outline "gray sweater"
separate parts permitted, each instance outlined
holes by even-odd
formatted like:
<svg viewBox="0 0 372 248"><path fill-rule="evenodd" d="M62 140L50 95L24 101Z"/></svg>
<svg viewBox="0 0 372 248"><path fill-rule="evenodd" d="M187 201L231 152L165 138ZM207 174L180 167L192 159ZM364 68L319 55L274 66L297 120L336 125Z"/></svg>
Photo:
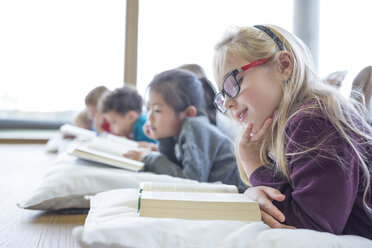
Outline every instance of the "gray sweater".
<svg viewBox="0 0 372 248"><path fill-rule="evenodd" d="M240 192L243 192L247 187L241 180L239 175L234 153L233 143L226 135L222 134L220 130L209 122L207 118L203 116L186 117L183 122L179 136L176 139L172 138L162 139L158 140L160 154L159 152L152 153L142 158L145 165L145 170L159 174L165 174L178 177L197 180L201 182L211 182L220 181L226 184L232 184L237 186Z"/></svg>

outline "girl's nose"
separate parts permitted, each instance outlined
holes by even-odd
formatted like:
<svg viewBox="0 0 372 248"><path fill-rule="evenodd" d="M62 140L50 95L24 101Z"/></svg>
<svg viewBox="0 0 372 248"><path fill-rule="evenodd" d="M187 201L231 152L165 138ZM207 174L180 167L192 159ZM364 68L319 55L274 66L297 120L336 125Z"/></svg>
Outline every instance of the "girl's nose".
<svg viewBox="0 0 372 248"><path fill-rule="evenodd" d="M232 99L226 95L225 96L224 107L228 110L232 108L236 105L236 101L233 99Z"/></svg>
<svg viewBox="0 0 372 248"><path fill-rule="evenodd" d="M147 114L147 120L153 120L153 111L151 110L149 110Z"/></svg>

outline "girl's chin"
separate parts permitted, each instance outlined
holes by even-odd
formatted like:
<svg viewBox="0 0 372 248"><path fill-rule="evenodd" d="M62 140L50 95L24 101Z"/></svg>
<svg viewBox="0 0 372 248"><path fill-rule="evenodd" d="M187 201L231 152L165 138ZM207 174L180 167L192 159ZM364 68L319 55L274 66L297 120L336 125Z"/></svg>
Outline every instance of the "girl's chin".
<svg viewBox="0 0 372 248"><path fill-rule="evenodd" d="M252 133L255 133L262 127L263 123L259 124L255 124L258 122L248 120L247 121L241 122L241 124L244 128L246 127L251 123L253 123L253 126Z"/></svg>
<svg viewBox="0 0 372 248"><path fill-rule="evenodd" d="M154 134L155 133L150 133L152 138L155 139L159 139L158 135Z"/></svg>
<svg viewBox="0 0 372 248"><path fill-rule="evenodd" d="M246 127L253 121L247 120L243 120L245 121L239 123L244 127Z"/></svg>
<svg viewBox="0 0 372 248"><path fill-rule="evenodd" d="M155 139L160 139L164 138L162 135L156 132L152 131L151 134L151 136Z"/></svg>

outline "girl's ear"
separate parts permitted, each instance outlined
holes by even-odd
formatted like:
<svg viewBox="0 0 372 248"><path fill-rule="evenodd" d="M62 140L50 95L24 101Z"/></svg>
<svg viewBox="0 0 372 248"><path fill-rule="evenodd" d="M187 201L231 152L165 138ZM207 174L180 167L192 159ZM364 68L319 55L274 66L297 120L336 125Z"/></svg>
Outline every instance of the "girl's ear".
<svg viewBox="0 0 372 248"><path fill-rule="evenodd" d="M194 106L190 106L186 108L187 109L182 112L184 113L186 117L195 117L197 113L197 111L195 107Z"/></svg>
<svg viewBox="0 0 372 248"><path fill-rule="evenodd" d="M289 52L283 51L281 52L280 53L278 59L279 63L280 73L284 76L285 80L288 80L292 74L293 68L293 60L292 56Z"/></svg>

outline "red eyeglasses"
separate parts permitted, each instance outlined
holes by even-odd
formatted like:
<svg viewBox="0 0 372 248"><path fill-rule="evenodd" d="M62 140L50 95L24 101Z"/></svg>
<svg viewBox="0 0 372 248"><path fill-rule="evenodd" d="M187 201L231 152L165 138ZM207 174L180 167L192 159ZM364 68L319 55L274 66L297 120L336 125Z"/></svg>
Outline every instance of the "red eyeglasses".
<svg viewBox="0 0 372 248"><path fill-rule="evenodd" d="M235 98L239 93L241 88L240 83L236 76L241 72L245 71L256 66L262 65L263 64L272 58L270 57L267 58L259 59L252 62L240 68L238 68L232 71L224 78L222 86L222 90L215 95L214 99L214 103L220 112L224 113L228 110L224 107L225 98L225 94L231 98Z"/></svg>

